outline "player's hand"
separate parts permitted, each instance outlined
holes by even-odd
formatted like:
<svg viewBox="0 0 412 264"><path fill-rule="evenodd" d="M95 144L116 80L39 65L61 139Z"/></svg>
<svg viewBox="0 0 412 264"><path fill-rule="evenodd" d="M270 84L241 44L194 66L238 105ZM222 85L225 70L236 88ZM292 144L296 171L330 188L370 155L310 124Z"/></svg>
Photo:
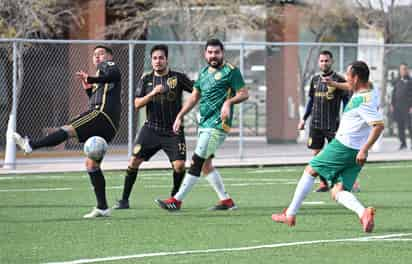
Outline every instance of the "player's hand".
<svg viewBox="0 0 412 264"><path fill-rule="evenodd" d="M333 83L334 85L334 81L328 76L324 77L321 77L321 82L328 84L326 85L334 86Z"/></svg>
<svg viewBox="0 0 412 264"><path fill-rule="evenodd" d="M179 116L177 116L175 121L173 125L173 130L175 134L179 134L181 128L182 122L182 118Z"/></svg>
<svg viewBox="0 0 412 264"><path fill-rule="evenodd" d="M228 120L226 119L230 116L231 110L231 105L229 101L225 101L222 107L221 112L221 120L223 121Z"/></svg>
<svg viewBox="0 0 412 264"><path fill-rule="evenodd" d="M86 72L82 71L79 71L75 73L76 77L80 79L82 81L87 82L87 80L88 74Z"/></svg>
<svg viewBox="0 0 412 264"><path fill-rule="evenodd" d="M390 112L394 112L394 108L393 105L390 105Z"/></svg>
<svg viewBox="0 0 412 264"><path fill-rule="evenodd" d="M153 94L151 95L156 95L162 93L163 93L164 89L165 89L163 85L161 84L159 84L155 86L151 93Z"/></svg>
<svg viewBox="0 0 412 264"><path fill-rule="evenodd" d="M363 166L365 163L367 159L368 153L367 151L360 150L357 155L356 158L356 163L361 166Z"/></svg>
<svg viewBox="0 0 412 264"><path fill-rule="evenodd" d="M297 130L304 130L305 126L305 120L301 120L299 123L297 128L299 129Z"/></svg>

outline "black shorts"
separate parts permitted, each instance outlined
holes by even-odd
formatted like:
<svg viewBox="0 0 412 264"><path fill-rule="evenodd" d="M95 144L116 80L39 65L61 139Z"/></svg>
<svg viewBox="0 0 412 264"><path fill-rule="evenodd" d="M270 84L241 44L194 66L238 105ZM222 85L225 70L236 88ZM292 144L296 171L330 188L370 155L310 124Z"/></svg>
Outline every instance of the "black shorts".
<svg viewBox="0 0 412 264"><path fill-rule="evenodd" d="M177 160L186 160L186 147L184 134L174 135L161 134L150 128L146 126L143 126L135 142L133 150L132 155L143 160L147 161L160 150L162 150L166 153L168 157L171 162Z"/></svg>
<svg viewBox="0 0 412 264"><path fill-rule="evenodd" d="M72 120L69 124L74 127L75 131L76 131L79 142L83 143L89 138L93 136L99 136L105 139L109 143L113 139L116 134L117 130L112 121L108 115L100 111L94 110L90 110L83 113L78 116Z"/></svg>
<svg viewBox="0 0 412 264"><path fill-rule="evenodd" d="M325 141L325 139L329 142L335 137L336 131L314 128L310 128L308 141L307 145L309 149L319 149L319 150L323 148Z"/></svg>

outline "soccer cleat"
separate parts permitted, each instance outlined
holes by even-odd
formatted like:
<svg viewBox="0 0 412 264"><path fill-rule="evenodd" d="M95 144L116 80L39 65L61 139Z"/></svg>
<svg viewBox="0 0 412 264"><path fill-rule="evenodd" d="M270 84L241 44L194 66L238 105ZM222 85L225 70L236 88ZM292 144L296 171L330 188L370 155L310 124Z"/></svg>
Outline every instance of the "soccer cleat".
<svg viewBox="0 0 412 264"><path fill-rule="evenodd" d="M235 205L235 204L231 198L228 199L222 200L219 203L213 207L209 208L208 210L214 211L229 210L235 210L239 208Z"/></svg>
<svg viewBox="0 0 412 264"><path fill-rule="evenodd" d="M374 219L376 210L372 207L367 207L369 208L366 208L360 220L361 225L362 224L364 232L369 233L373 231L374 225Z"/></svg>
<svg viewBox="0 0 412 264"><path fill-rule="evenodd" d="M130 208L129 203L129 201L127 200L118 200L116 204L116 205L113 206L113 209L128 209Z"/></svg>
<svg viewBox="0 0 412 264"><path fill-rule="evenodd" d="M284 223L291 227L296 225L296 216L287 216L286 214L287 208L286 208L281 212L283 213L277 214L272 214L272 220L279 223Z"/></svg>
<svg viewBox="0 0 412 264"><path fill-rule="evenodd" d="M328 192L330 189L328 185L321 181L319 185L319 188L314 191L315 192Z"/></svg>
<svg viewBox="0 0 412 264"><path fill-rule="evenodd" d="M13 137L16 143L19 147L22 150L27 154L31 153L33 151L32 148L29 143L29 139L26 137L23 138L21 135L16 132L14 132L13 135Z"/></svg>
<svg viewBox="0 0 412 264"><path fill-rule="evenodd" d="M88 218L105 217L109 217L111 214L111 210L109 208L105 209L92 208L94 209L89 213L83 216L83 218Z"/></svg>
<svg viewBox="0 0 412 264"><path fill-rule="evenodd" d="M165 200L157 199L155 201L157 205L161 208L172 212L180 210L182 202L177 200L173 197L170 198Z"/></svg>

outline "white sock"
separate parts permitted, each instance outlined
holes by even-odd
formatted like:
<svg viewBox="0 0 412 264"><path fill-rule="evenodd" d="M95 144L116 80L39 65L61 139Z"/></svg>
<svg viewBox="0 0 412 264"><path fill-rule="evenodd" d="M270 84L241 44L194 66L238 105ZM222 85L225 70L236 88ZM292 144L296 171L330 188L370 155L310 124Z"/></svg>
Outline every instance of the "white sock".
<svg viewBox="0 0 412 264"><path fill-rule="evenodd" d="M188 173L186 173L186 176L185 176L181 186L179 189L179 191L175 194L174 198L180 201L182 201L187 195L191 190L195 184L196 184L200 177L197 177L192 175Z"/></svg>
<svg viewBox="0 0 412 264"><path fill-rule="evenodd" d="M290 216L294 216L297 212L306 196L311 191L315 181L315 178L305 171L304 172L302 176L297 185L292 201L289 206L286 212L286 215Z"/></svg>
<svg viewBox="0 0 412 264"><path fill-rule="evenodd" d="M345 207L353 211L361 218L365 209L365 208L357 199L353 194L347 191L341 191L336 194L336 201L341 204Z"/></svg>
<svg viewBox="0 0 412 264"><path fill-rule="evenodd" d="M220 200L225 200L230 198L230 196L226 193L224 185L221 177L217 169L215 169L207 175L206 178L210 184L214 189L218 196Z"/></svg>

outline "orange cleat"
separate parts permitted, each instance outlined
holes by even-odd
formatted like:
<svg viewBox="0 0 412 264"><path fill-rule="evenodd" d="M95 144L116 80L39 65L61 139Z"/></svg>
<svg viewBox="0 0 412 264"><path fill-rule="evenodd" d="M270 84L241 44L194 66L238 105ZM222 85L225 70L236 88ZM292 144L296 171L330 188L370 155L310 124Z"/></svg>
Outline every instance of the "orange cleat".
<svg viewBox="0 0 412 264"><path fill-rule="evenodd" d="M281 212L283 213L277 214L272 214L272 220L279 223L284 223L291 227L296 225L296 216L287 216L286 214L287 208L286 208Z"/></svg>
<svg viewBox="0 0 412 264"><path fill-rule="evenodd" d="M369 208L366 208L360 220L360 224L361 223L363 227L363 231L369 233L373 231L374 225L374 218L376 210L372 207L367 207Z"/></svg>

